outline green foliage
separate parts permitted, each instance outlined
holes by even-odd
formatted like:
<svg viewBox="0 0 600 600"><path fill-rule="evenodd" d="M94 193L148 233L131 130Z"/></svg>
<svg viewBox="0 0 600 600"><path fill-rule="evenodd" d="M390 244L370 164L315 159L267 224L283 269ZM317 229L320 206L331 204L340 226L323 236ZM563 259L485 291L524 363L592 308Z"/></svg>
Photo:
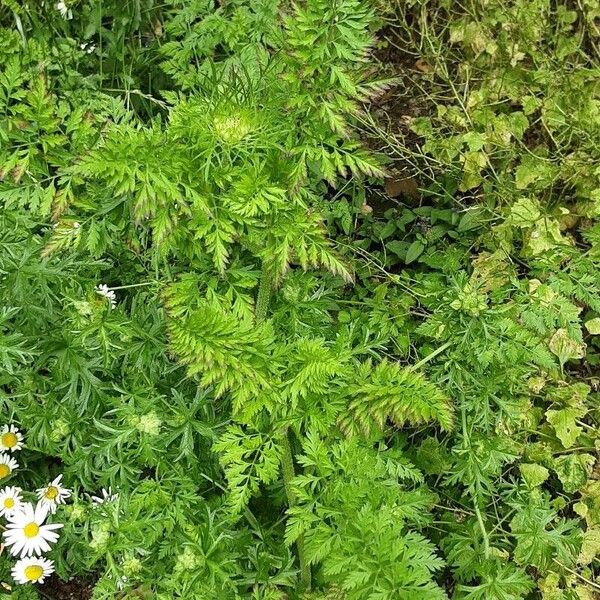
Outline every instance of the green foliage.
<svg viewBox="0 0 600 600"><path fill-rule="evenodd" d="M377 24L371 8L353 0L331 3L317 0L290 6L267 0L216 4L209 2L127 3L68 2L25 9L11 5L1 9L3 71L0 83L5 119L0 125L1 287L5 301L0 326L3 413L28 431L26 451L37 482L59 462L76 493L62 539L53 554L61 578L88 574L95 583L94 598L134 597L179 598L278 598L328 590L339 583L349 598L413 596L446 597L434 579L444 564L424 529L435 500L417 469L396 449L383 450L386 438L410 427L453 427L451 400L421 374L386 353L381 335L359 331L338 316L357 266L330 238L322 212L331 187L383 174L378 160L359 144L354 129L362 101L382 91L389 82L374 82L367 66ZM299 482L311 475L310 446L319 443L336 464L310 491ZM93 505L88 496L110 488L115 497ZM306 520L326 513L323 529L305 529ZM325 557L318 541L329 534L332 552ZM374 532L377 545L364 545Z"/></svg>
<svg viewBox="0 0 600 600"><path fill-rule="evenodd" d="M0 288L0 405L3 416L26 431L27 481L40 486L56 471L75 492L62 538L52 554L59 578L89 577L95 598L314 600L590 600L597 592L600 519L598 399L600 259L597 74L598 11L592 2L414 0L392 3L353 0L111 1L79 0L24 5L11 0L0 7ZM36 598L36 589L13 586L7 598ZM0 554L0 583L10 582L9 560ZM116 496L98 504L89 498L110 488ZM377 55L403 64L377 65Z"/></svg>

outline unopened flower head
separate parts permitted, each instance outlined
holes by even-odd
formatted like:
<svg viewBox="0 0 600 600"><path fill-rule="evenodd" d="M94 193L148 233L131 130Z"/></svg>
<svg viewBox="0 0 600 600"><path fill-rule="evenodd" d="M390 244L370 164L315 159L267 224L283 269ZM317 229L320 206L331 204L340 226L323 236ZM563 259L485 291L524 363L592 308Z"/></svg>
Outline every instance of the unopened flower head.
<svg viewBox="0 0 600 600"><path fill-rule="evenodd" d="M252 128L252 123L249 115L242 111L231 114L216 114L213 119L213 129L216 136L223 142L230 144L234 144L238 143L246 137L250 132Z"/></svg>
<svg viewBox="0 0 600 600"><path fill-rule="evenodd" d="M126 575L132 576L137 574L141 572L143 568L142 562L137 558L129 558L123 562L123 569Z"/></svg>
<svg viewBox="0 0 600 600"><path fill-rule="evenodd" d="M0 453L0 480L4 479L12 474L19 466L16 460L12 457L6 453Z"/></svg>
<svg viewBox="0 0 600 600"><path fill-rule="evenodd" d="M116 308L116 295L114 291L109 289L106 284L99 284L95 289L96 293L108 299L110 303L112 308Z"/></svg>
<svg viewBox="0 0 600 600"><path fill-rule="evenodd" d="M20 584L35 583L43 583L45 578L54 572L54 565L53 561L45 558L37 557L29 557L18 560L11 571L12 576L15 581Z"/></svg>
<svg viewBox="0 0 600 600"><path fill-rule="evenodd" d="M23 449L23 436L17 428L13 425L4 425L0 431L0 452L12 452Z"/></svg>
<svg viewBox="0 0 600 600"><path fill-rule="evenodd" d="M110 533L105 527L102 523L99 528L92 530L92 539L90 542L90 547L97 551L105 549L105 548L109 541L110 537Z"/></svg>
<svg viewBox="0 0 600 600"><path fill-rule="evenodd" d="M198 558L196 554L189 548L185 548L185 550L177 557L176 570L193 570L197 567L198 563Z"/></svg>
<svg viewBox="0 0 600 600"><path fill-rule="evenodd" d="M149 435L158 435L160 432L161 421L154 411L152 411L142 416L137 424L137 428L140 432L145 433Z"/></svg>
<svg viewBox="0 0 600 600"><path fill-rule="evenodd" d="M19 511L7 518L6 530L2 534L11 553L22 557L41 554L51 549L50 544L57 542L59 535L56 530L62 527L62 524L44 524L48 513L48 508L39 503L35 507L30 503L23 503Z"/></svg>
<svg viewBox="0 0 600 600"><path fill-rule="evenodd" d="M21 489L14 486L4 487L0 492L0 516L5 517L5 518L11 516L21 508L22 504Z"/></svg>
<svg viewBox="0 0 600 600"><path fill-rule="evenodd" d="M68 489L62 486L61 482L62 478L62 474L61 474L45 487L37 490L37 493L40 503L48 508L51 513L55 513L58 505L65 503L66 499L70 497L72 492Z"/></svg>
<svg viewBox="0 0 600 600"><path fill-rule="evenodd" d="M53 421L52 422L50 437L51 441L56 442L62 441L70 433L70 429L69 424L66 420L60 418Z"/></svg>

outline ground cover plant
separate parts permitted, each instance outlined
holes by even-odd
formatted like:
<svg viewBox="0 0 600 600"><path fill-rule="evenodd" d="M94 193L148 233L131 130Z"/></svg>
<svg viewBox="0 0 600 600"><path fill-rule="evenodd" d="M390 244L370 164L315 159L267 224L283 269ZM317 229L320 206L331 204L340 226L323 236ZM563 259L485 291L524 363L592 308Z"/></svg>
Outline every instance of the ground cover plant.
<svg viewBox="0 0 600 600"><path fill-rule="evenodd" d="M600 328L599 9L592 1L308 0L177 0L9 2L0 5L0 291L0 451L0 598L312 599L317 600L591 600L599 594L600 492L598 409Z"/></svg>

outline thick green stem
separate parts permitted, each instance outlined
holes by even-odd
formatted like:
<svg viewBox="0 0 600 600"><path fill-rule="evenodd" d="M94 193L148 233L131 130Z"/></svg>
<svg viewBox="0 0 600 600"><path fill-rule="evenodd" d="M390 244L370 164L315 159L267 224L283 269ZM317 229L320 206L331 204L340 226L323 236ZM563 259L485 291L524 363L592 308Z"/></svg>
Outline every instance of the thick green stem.
<svg viewBox="0 0 600 600"><path fill-rule="evenodd" d="M267 315L270 303L273 284L273 280L272 275L266 261L263 262L258 294L256 301L256 321L259 322L263 321Z"/></svg>
<svg viewBox="0 0 600 600"><path fill-rule="evenodd" d="M290 508L296 505L297 499L291 484L291 482L295 475L293 456L289 436L291 436L287 428L282 437L282 446L281 465L284 487L288 504ZM265 261L263 261L260 284L256 302L256 310L255 312L257 324L265 320L268 312L273 286L273 281L272 274ZM304 540L304 536L300 535L296 541L296 547L300 569L300 579L301 591L308 591L311 587L311 569L306 559Z"/></svg>
<svg viewBox="0 0 600 600"><path fill-rule="evenodd" d="M291 484L291 481L295 474L292 451L288 431L283 434L282 443L282 450L281 463L284 487L286 493L288 504L290 508L296 505L297 499ZM300 575L301 591L308 591L311 587L311 569L306 557L303 533L296 539L296 547L300 568Z"/></svg>
<svg viewBox="0 0 600 600"><path fill-rule="evenodd" d="M473 503L475 512L482 537L484 548L484 555L485 559L488 559L490 555L490 543L488 535L479 506L479 498L474 496ZM466 409L464 405L464 398L462 398L461 419L462 423L463 441L466 447L470 447L471 443L467 425L467 418Z"/></svg>

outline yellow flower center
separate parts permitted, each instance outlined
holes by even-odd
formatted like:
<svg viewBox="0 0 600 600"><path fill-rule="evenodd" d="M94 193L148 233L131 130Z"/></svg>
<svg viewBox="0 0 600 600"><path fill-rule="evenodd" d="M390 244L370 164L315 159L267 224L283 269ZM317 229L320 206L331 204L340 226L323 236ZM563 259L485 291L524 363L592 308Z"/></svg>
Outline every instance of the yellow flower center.
<svg viewBox="0 0 600 600"><path fill-rule="evenodd" d="M45 498L49 500L55 500L59 493L59 491L57 487L53 486L49 486L46 490L44 494Z"/></svg>
<svg viewBox="0 0 600 600"><path fill-rule="evenodd" d="M6 448L13 448L18 444L18 439L15 433L11 432L8 432L1 435L1 441L2 445Z"/></svg>
<svg viewBox="0 0 600 600"><path fill-rule="evenodd" d="M0 464L0 479L2 479L10 475L11 471L10 467L6 464Z"/></svg>
<svg viewBox="0 0 600 600"><path fill-rule="evenodd" d="M8 497L4 499L4 508L9 509L10 509L14 508L15 504L14 498Z"/></svg>
<svg viewBox="0 0 600 600"><path fill-rule="evenodd" d="M39 525L34 522L32 522L24 526L23 531L24 535L28 538L33 538L37 536L39 532Z"/></svg>
<svg viewBox="0 0 600 600"><path fill-rule="evenodd" d="M38 565L30 565L25 568L24 572L25 576L28 580L33 582L39 580L43 574L43 568Z"/></svg>

